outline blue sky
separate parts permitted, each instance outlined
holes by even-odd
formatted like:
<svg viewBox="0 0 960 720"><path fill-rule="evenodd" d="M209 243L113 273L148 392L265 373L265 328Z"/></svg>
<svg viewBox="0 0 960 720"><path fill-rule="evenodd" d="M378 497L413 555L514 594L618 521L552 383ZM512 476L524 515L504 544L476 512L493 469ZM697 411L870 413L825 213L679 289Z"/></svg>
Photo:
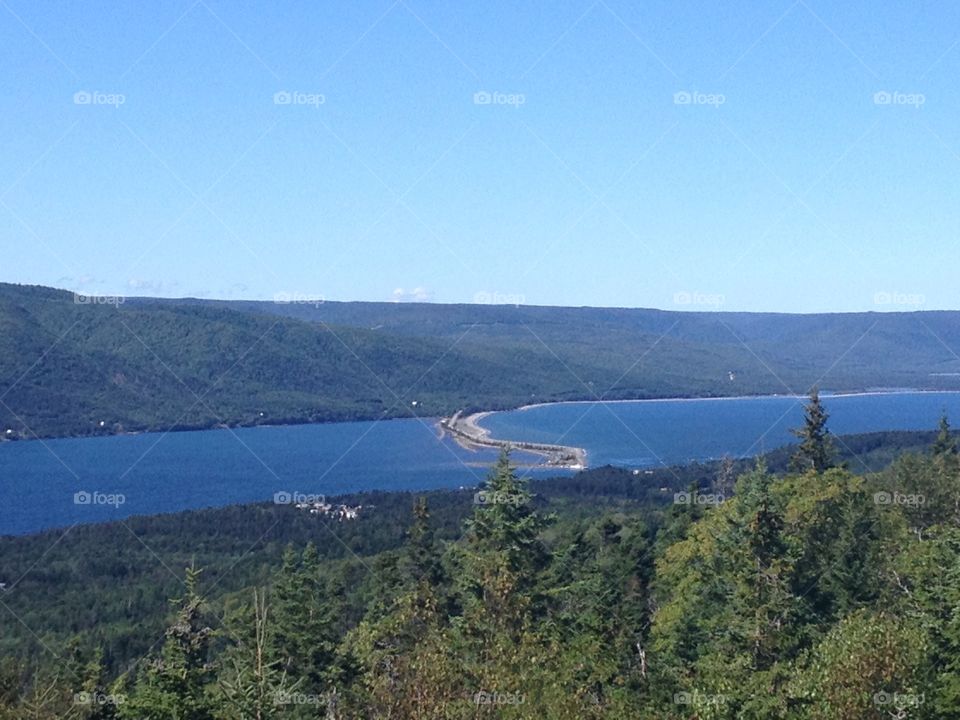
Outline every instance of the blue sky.
<svg viewBox="0 0 960 720"><path fill-rule="evenodd" d="M79 3L0 0L0 280L58 286L91 293L267 299L282 295L339 300L501 301L546 304L807 312L960 308L960 286L953 275L960 228L960 5L946 2L700 2L603 0L578 2L237 2Z"/></svg>

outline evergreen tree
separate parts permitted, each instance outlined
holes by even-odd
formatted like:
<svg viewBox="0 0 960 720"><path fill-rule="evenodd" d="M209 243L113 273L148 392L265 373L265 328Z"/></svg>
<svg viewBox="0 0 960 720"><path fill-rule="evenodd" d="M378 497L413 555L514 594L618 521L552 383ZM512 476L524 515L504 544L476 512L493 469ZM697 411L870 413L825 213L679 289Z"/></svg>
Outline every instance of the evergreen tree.
<svg viewBox="0 0 960 720"><path fill-rule="evenodd" d="M208 654L213 631L203 621L202 600L197 590L200 571L188 567L186 571L186 594L181 598L170 602L179 605L175 622L166 630L166 638L159 657L150 662L145 673L139 678L131 698L120 706L121 716L133 720L213 720L212 702L207 692L207 685L212 679L212 672L208 662Z"/></svg>
<svg viewBox="0 0 960 720"><path fill-rule="evenodd" d="M299 689L299 684L291 682L282 667L282 659L276 656L273 641L272 617L267 603L265 591L254 589L252 603L229 615L225 621L226 634L230 635L234 642L223 654L220 660L218 717L224 720L270 720L287 717L286 707Z"/></svg>
<svg viewBox="0 0 960 720"><path fill-rule="evenodd" d="M435 543L426 500L420 497L413 508L414 518L403 553L393 565L402 568L400 579L392 582L394 593L390 603L376 602L357 628L350 633L344 645L344 651L358 668L360 682L346 702L361 716L385 718L431 718L443 715L445 706L456 701L459 687L454 679L455 671L449 650L450 642L442 623L446 618L440 612L440 600L446 580Z"/></svg>
<svg viewBox="0 0 960 720"><path fill-rule="evenodd" d="M956 440L951 433L951 428L946 413L943 413L940 418L938 426L938 434L936 439L932 448L932 452L935 457L943 457L957 454L957 444Z"/></svg>
<svg viewBox="0 0 960 720"><path fill-rule="evenodd" d="M281 667L293 681L301 681L304 692L318 695L326 691L331 676L335 649L334 627L335 613L323 583L318 553L315 546L310 542L299 556L290 546L286 550L274 589L274 630L272 639L274 655L282 659Z"/></svg>
<svg viewBox="0 0 960 720"><path fill-rule="evenodd" d="M804 426L790 430L800 440L798 449L791 461L794 468L803 471L812 469L819 474L834 466L835 450L826 425L829 416L820 400L818 388L814 387L810 394L809 401L804 409L805 413Z"/></svg>

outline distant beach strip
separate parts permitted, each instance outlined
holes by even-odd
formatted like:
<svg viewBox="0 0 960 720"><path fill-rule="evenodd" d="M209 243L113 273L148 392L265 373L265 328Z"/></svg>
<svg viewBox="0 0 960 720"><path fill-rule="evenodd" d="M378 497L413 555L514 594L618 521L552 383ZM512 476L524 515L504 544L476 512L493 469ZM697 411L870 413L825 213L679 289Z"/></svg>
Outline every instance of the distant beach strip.
<svg viewBox="0 0 960 720"><path fill-rule="evenodd" d="M441 419L439 424L443 431L448 432L461 447L470 450L476 450L482 448L503 448L519 450L544 457L544 465L576 470L584 469L587 465L587 454L585 449L578 447L541 443L490 438L489 431L479 425L479 421L491 413L484 411L463 416L461 410L450 417Z"/></svg>

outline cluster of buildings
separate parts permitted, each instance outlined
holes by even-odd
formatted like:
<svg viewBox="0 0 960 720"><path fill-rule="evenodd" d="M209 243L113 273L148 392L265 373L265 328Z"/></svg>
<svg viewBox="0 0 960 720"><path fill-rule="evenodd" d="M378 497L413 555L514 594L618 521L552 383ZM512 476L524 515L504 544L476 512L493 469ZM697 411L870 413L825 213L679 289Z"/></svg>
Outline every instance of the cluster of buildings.
<svg viewBox="0 0 960 720"><path fill-rule="evenodd" d="M334 504L318 501L316 502L302 502L294 504L297 509L306 511L311 514L320 515L334 519L340 522L354 520L358 518L359 514L363 507L362 505L350 506L343 504Z"/></svg>

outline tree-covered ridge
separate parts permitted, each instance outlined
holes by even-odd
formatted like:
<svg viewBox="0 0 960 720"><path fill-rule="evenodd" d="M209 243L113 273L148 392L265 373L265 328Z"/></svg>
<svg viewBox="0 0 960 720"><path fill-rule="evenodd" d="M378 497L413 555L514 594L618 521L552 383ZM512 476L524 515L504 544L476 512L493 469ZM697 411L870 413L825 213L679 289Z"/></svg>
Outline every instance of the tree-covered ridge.
<svg viewBox="0 0 960 720"><path fill-rule="evenodd" d="M86 298L47 288L0 284L0 437L42 437L246 425L444 415L463 409L499 409L555 400L748 395L798 391L816 382L835 391L888 387L956 390L960 363L946 348L960 340L960 314L942 312L803 316L617 309L358 303L279 304Z"/></svg>
<svg viewBox="0 0 960 720"><path fill-rule="evenodd" d="M659 510L627 503L590 509L542 504L503 456L475 497L470 511L455 532L422 501L415 501L403 542L381 552L330 559L317 544L290 545L260 581L213 604L204 596L201 572L189 569L158 645L119 672L106 673L96 651L72 646L28 672L8 662L0 682L9 718L370 718L951 718L960 714L960 625L960 458L945 419L928 453L904 455L882 472L857 475L842 466L774 474L762 461L736 478L732 496L725 491L730 468L722 468ZM797 466L823 455L815 443L797 447Z"/></svg>

